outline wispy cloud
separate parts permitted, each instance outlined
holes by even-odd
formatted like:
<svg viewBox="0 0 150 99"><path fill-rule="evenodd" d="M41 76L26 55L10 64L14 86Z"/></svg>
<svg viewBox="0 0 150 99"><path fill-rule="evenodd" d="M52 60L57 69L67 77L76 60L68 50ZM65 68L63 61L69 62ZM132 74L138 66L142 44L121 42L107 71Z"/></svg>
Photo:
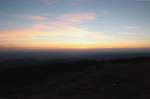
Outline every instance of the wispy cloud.
<svg viewBox="0 0 150 99"><path fill-rule="evenodd" d="M61 15L56 18L57 20L62 21L68 22L71 23L77 23L81 22L88 21L96 19L96 13L92 12L86 12L82 13L74 13Z"/></svg>
<svg viewBox="0 0 150 99"><path fill-rule="evenodd" d="M93 44L98 42L101 40L107 40L111 37L110 36L105 34L106 33L98 32L93 32L86 29L82 27L79 27L78 24L82 23L80 22L85 22L96 19L96 14L91 12L86 12L81 13L77 13L65 14L57 16L56 19L50 22L43 23L39 23L32 26L33 30L44 31L38 36L34 36L39 38L37 38L37 39L50 36L48 37L57 41L55 42L60 42L58 41L65 42L67 45L67 42L72 42L74 44L85 44L85 45L89 44ZM42 36L42 35L46 35L47 36ZM48 38L47 43L49 40Z"/></svg>
<svg viewBox="0 0 150 99"><path fill-rule="evenodd" d="M81 13L74 13L68 14L58 15L53 21L49 21L40 23L33 25L33 28L40 30L56 30L54 31L58 30L56 31L60 30L64 30L78 32L81 30L77 25L77 23L85 22L96 19L96 13L92 12L85 12Z"/></svg>
<svg viewBox="0 0 150 99"><path fill-rule="evenodd" d="M111 37L110 36L105 34L105 33L100 32L96 32L90 31L82 27L78 26L81 22L85 22L96 19L96 14L91 12L84 12L82 13L75 13L60 15L56 17L52 22L52 20L46 21L42 21L35 23L32 27L25 30L18 30L10 32L10 31L1 31L3 35L0 35L1 41L4 40L9 40L7 41L11 44L17 43L15 44L20 44L20 46L24 45L31 46L36 46L40 47L42 45L47 45L45 46L51 45L54 43L56 44L55 47L64 46L62 45L69 47L67 46L73 47L74 45L74 49L76 47L81 47L82 44L82 47L93 46L93 44L99 44L101 40L107 40ZM24 44L21 44L19 43L23 43ZM11 36L11 40L10 38Z"/></svg>
<svg viewBox="0 0 150 99"><path fill-rule="evenodd" d="M14 20L0 20L1 25L7 24L8 25L12 25L16 23L16 21Z"/></svg>
<svg viewBox="0 0 150 99"><path fill-rule="evenodd" d="M16 18L20 18L28 20L39 21L47 20L49 18L46 16L40 15L26 14L14 14L4 13L0 13L0 15L5 16Z"/></svg>
<svg viewBox="0 0 150 99"><path fill-rule="evenodd" d="M122 35L122 36L135 37L135 38L138 37L146 35L144 34L146 33L141 33L142 26L136 25L126 25L128 26L124 26L125 31L120 32L118 33Z"/></svg>
<svg viewBox="0 0 150 99"><path fill-rule="evenodd" d="M15 15L11 15L13 16L24 19L28 20L37 21L43 21L49 19L45 16L37 15L31 15L21 14L17 14Z"/></svg>
<svg viewBox="0 0 150 99"><path fill-rule="evenodd" d="M55 3L59 0L42 0L40 1L46 5L50 5Z"/></svg>
<svg viewBox="0 0 150 99"><path fill-rule="evenodd" d="M141 29L143 27L136 25L128 25L124 27L127 29L133 29L131 30L135 29L133 30Z"/></svg>
<svg viewBox="0 0 150 99"><path fill-rule="evenodd" d="M120 32L119 34L126 36L138 36L139 33L135 32Z"/></svg>
<svg viewBox="0 0 150 99"><path fill-rule="evenodd" d="M109 15L111 13L107 10L102 10L100 16L104 17Z"/></svg>
<svg viewBox="0 0 150 99"><path fill-rule="evenodd" d="M132 40L136 39L140 39L144 37L144 38L148 36L149 35L147 35L143 32L129 31L123 31L125 32L120 32L118 33L121 37L126 38L131 38Z"/></svg>
<svg viewBox="0 0 150 99"><path fill-rule="evenodd" d="M30 15L26 15L24 16L20 16L20 17L31 20L44 20L49 19L45 16L38 16Z"/></svg>

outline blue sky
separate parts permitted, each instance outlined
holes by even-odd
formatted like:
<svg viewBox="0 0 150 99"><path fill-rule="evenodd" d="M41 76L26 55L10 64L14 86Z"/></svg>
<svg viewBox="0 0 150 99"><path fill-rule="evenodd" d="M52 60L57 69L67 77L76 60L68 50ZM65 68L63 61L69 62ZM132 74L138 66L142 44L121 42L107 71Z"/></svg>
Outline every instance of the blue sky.
<svg viewBox="0 0 150 99"><path fill-rule="evenodd" d="M150 5L150 1L146 0L0 0L0 47L25 48L38 48L42 49L49 48L121 48L133 48L150 47L150 11L149 13Z"/></svg>

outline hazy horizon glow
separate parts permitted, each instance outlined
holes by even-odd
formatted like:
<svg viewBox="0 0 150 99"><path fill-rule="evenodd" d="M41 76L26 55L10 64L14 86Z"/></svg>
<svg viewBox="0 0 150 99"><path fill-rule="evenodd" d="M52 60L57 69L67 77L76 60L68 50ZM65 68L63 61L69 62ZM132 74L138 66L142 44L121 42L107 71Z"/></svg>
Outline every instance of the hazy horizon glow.
<svg viewBox="0 0 150 99"><path fill-rule="evenodd" d="M149 11L150 7L150 1L130 0L114 0L110 1L104 0L10 0L1 0L0 3L0 49L29 49L33 50L38 49L42 50L55 49L87 49L110 48L150 48L150 21L149 23L150 15Z"/></svg>

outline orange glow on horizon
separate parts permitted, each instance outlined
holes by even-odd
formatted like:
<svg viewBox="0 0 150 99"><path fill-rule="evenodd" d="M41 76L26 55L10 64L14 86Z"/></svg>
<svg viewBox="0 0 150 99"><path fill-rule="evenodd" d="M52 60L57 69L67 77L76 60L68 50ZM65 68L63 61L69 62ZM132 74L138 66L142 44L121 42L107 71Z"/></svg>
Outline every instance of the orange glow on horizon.
<svg viewBox="0 0 150 99"><path fill-rule="evenodd" d="M64 49L69 50L67 49L74 50L79 50L98 49L104 49L125 48L150 48L149 44L136 40L137 41L132 40L132 39L127 41L120 39L118 41L114 38L108 37L105 35L104 37L103 33L91 33L87 31L77 31L75 34L75 32L70 30L70 33L63 31L62 33L54 31L54 32L47 31L45 32L41 31L29 30L15 30L11 31L1 31L2 33L0 36L1 42L4 42L0 44L0 49L13 49L32 50L43 50L60 49ZM111 42L110 40L111 38Z"/></svg>
<svg viewBox="0 0 150 99"><path fill-rule="evenodd" d="M125 49L140 48L138 49L145 48L150 48L148 45L137 45L139 44L132 46L134 45L122 44L123 45L115 44L114 45L112 44L113 45L107 44L100 45L98 44L90 44L92 45L88 44L90 45L86 44L73 44L69 43L71 44L46 44L32 45L33 44L27 45L24 44L20 45L13 45L1 46L0 44L0 49L9 49L16 50L14 49L18 50L16 49L27 50L56 50L54 49L59 50L83 50L98 49L117 49L115 48L120 49Z"/></svg>

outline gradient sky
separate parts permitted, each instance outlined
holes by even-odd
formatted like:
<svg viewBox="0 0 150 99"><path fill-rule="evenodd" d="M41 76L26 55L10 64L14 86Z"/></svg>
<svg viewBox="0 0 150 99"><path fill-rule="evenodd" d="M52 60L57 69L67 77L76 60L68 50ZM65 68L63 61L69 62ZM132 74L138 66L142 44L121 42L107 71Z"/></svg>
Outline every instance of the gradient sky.
<svg viewBox="0 0 150 99"><path fill-rule="evenodd" d="M150 48L150 0L0 0L0 48L20 49L62 49L66 48L73 49L102 48Z"/></svg>

